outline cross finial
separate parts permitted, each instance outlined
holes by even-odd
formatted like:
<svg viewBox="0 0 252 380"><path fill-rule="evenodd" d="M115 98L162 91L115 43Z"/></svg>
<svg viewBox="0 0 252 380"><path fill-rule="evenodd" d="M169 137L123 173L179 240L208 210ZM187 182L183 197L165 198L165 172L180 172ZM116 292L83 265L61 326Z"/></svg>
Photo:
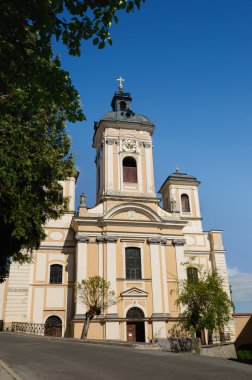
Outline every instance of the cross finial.
<svg viewBox="0 0 252 380"><path fill-rule="evenodd" d="M120 76L120 77L116 79L119 83L118 89L121 91L123 90L123 86L122 82L126 81Z"/></svg>

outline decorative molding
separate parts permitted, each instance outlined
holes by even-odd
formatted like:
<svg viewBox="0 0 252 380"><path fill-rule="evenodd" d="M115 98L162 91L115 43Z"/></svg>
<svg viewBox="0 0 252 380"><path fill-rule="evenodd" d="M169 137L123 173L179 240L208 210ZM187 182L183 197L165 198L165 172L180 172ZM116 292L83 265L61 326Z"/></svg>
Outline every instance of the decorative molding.
<svg viewBox="0 0 252 380"><path fill-rule="evenodd" d="M167 245L167 239L165 238L161 238L161 245Z"/></svg>
<svg viewBox="0 0 252 380"><path fill-rule="evenodd" d="M186 244L186 240L184 239L173 239L172 241L174 246L184 246Z"/></svg>
<svg viewBox="0 0 252 380"><path fill-rule="evenodd" d="M104 314L100 314L95 318L98 319L104 319Z"/></svg>
<svg viewBox="0 0 252 380"><path fill-rule="evenodd" d="M86 315L84 314L75 314L73 320L83 320L81 321L85 320Z"/></svg>
<svg viewBox="0 0 252 380"><path fill-rule="evenodd" d="M148 237L147 240L148 244L160 244L161 242L161 238L158 236L155 237L155 236L151 237Z"/></svg>
<svg viewBox="0 0 252 380"><path fill-rule="evenodd" d="M160 313L152 313L151 318L153 320L159 320L165 318L170 317L170 314Z"/></svg>
<svg viewBox="0 0 252 380"><path fill-rule="evenodd" d="M117 313L108 313L110 314L106 314L105 318L108 319L119 319L119 317Z"/></svg>
<svg viewBox="0 0 252 380"><path fill-rule="evenodd" d="M172 240L167 240L167 246L173 246L173 244Z"/></svg>
<svg viewBox="0 0 252 380"><path fill-rule="evenodd" d="M96 241L99 245L99 243L103 243L104 241L104 237L101 235L96 237Z"/></svg>
<svg viewBox="0 0 252 380"><path fill-rule="evenodd" d="M117 142L116 141L115 139L106 139L106 144L111 145L112 145Z"/></svg>
<svg viewBox="0 0 252 380"><path fill-rule="evenodd" d="M90 239L90 237L88 236L84 236L78 235L77 234L76 239L79 243L88 243Z"/></svg>
<svg viewBox="0 0 252 380"><path fill-rule="evenodd" d="M129 210L128 213L128 219L133 220L137 219L136 218L136 212L133 210Z"/></svg>
<svg viewBox="0 0 252 380"><path fill-rule="evenodd" d="M151 148L152 144L148 142L145 142L144 145L145 148Z"/></svg>
<svg viewBox="0 0 252 380"><path fill-rule="evenodd" d="M148 292L144 291L141 289L134 287L129 289L128 289L120 293L120 296L123 298L131 299L138 298L146 298L148 296Z"/></svg>
<svg viewBox="0 0 252 380"><path fill-rule="evenodd" d="M107 243L116 243L118 239L118 237L114 236L104 236L104 242Z"/></svg>

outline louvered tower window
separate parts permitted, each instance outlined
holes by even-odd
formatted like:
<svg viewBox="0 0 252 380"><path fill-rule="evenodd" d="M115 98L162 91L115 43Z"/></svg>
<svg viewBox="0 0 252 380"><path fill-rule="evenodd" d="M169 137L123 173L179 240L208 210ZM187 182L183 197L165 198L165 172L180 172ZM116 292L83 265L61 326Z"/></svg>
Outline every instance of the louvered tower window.
<svg viewBox="0 0 252 380"><path fill-rule="evenodd" d="M190 207L189 198L187 194L182 194L181 196L181 200L182 212L190 212Z"/></svg>
<svg viewBox="0 0 252 380"><path fill-rule="evenodd" d="M136 160L132 157L125 157L123 160L123 180L124 182L137 183L137 167Z"/></svg>

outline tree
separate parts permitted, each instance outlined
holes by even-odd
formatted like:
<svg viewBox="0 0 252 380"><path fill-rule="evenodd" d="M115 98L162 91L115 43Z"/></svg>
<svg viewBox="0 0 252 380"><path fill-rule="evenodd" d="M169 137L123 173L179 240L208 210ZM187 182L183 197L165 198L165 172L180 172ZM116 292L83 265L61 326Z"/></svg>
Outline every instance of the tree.
<svg viewBox="0 0 252 380"><path fill-rule="evenodd" d="M62 188L59 183L75 173L73 157L70 153L70 140L65 129L66 123L85 120L80 102L79 95L71 82L69 73L62 69L59 57L53 55L52 38L61 39L72 55L80 55L80 47L83 40L93 39L93 44L103 49L106 42L112 43L109 31L112 21L118 22L117 13L121 10L130 12L139 7L141 1L111 0L98 1L92 0L0 0L0 45L0 191L0 231L1 235L0 256L0 283L5 278L10 258L23 262L31 260L33 248L37 249L45 237L43 226L49 218L57 218L67 210L68 200L62 196Z"/></svg>
<svg viewBox="0 0 252 380"><path fill-rule="evenodd" d="M179 292L176 304L185 308L184 312L182 314L182 323L187 330L197 334L204 328L208 329L210 332L217 331L221 333L225 330L223 329L230 319L232 307L232 302L229 296L223 288L223 278L215 271L211 273L209 272L200 271L198 277L193 276L193 280L184 280L179 283Z"/></svg>
<svg viewBox="0 0 252 380"><path fill-rule="evenodd" d="M85 314L85 318L81 336L81 339L85 339L87 338L90 322L95 316L99 316L103 311L114 305L120 301L120 298L115 298L115 292L109 287L111 287L110 283L103 278L99 276L94 276L82 281L81 283L78 283L77 288L78 296L83 305L87 308L87 312Z"/></svg>

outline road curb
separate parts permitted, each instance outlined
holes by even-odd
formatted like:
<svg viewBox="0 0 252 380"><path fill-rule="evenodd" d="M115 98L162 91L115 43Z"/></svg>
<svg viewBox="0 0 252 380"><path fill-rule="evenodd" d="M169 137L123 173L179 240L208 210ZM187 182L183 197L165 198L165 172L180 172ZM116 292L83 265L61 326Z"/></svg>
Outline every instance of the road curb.
<svg viewBox="0 0 252 380"><path fill-rule="evenodd" d="M147 349L152 347L149 343L138 344L140 343L131 343L122 341L110 340L95 340L87 339L83 340L75 338L59 337L53 337L40 335L30 334L26 334L21 332L17 332L3 331L5 332L0 332L0 334L3 334L15 336L15 335L28 337L40 339L44 339L54 341L58 341L71 343L88 344L96 344L110 346L124 347L133 348L139 348L140 345L145 347Z"/></svg>
<svg viewBox="0 0 252 380"><path fill-rule="evenodd" d="M2 369L4 373L5 372L14 380L22 380L22 378L15 373L8 365L1 360L0 361L0 369ZM1 375L1 379L5 380L4 379L4 377L3 379Z"/></svg>

